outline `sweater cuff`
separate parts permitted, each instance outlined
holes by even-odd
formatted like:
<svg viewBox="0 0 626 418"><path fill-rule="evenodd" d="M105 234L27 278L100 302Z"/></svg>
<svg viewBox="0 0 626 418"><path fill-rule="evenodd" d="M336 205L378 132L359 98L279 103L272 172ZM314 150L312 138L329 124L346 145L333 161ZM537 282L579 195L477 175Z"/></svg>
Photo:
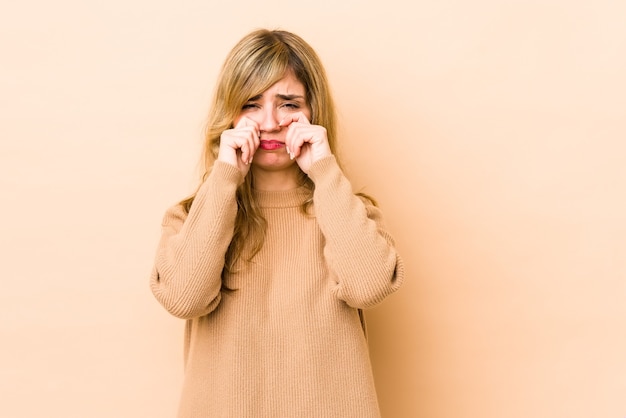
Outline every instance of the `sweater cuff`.
<svg viewBox="0 0 626 418"><path fill-rule="evenodd" d="M334 155L330 155L319 160L315 162L310 166L308 175L314 183L317 183L333 172L340 171L341 173L341 170L336 159Z"/></svg>
<svg viewBox="0 0 626 418"><path fill-rule="evenodd" d="M244 180L244 178L238 168L228 163L222 161L216 160L214 163L211 175L216 177L217 181L222 181L230 183L234 183L238 186L242 184Z"/></svg>

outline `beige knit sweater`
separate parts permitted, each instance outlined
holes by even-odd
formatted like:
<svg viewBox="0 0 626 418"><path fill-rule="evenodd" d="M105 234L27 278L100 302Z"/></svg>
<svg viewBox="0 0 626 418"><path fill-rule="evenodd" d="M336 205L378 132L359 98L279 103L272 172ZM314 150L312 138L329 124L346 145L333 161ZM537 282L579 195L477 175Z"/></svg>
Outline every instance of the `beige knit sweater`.
<svg viewBox="0 0 626 418"><path fill-rule="evenodd" d="M244 180L236 167L217 161L210 176L201 187L187 216L178 204L166 212L150 286L158 301L173 315L187 320L184 345L185 373L178 417L287 418L298 417L363 418L380 416L360 310L374 306L400 287L403 275L402 263L382 222L380 211L354 195L350 184L331 155L312 165L309 175L315 184L313 216L304 215L299 207L307 196L304 188L283 192L254 191L268 225L264 246L251 262L239 261L238 273L222 275L225 253L232 237L236 212L235 189ZM222 292L222 279L227 288L235 290Z"/></svg>

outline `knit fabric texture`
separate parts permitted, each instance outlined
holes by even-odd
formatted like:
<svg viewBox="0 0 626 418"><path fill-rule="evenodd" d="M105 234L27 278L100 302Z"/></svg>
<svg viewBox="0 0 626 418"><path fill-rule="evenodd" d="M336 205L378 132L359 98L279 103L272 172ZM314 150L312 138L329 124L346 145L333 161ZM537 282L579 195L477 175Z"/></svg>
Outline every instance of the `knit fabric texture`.
<svg viewBox="0 0 626 418"><path fill-rule="evenodd" d="M166 212L150 282L154 297L172 314L186 320L184 343L184 378L178 416L182 418L226 417L230 418L263 417L367 418L380 416L361 311L376 305L400 287L403 277L402 262L383 223L380 210L354 194L334 157L330 156L312 164L309 174L315 185L312 208L307 215L299 208L309 192L304 188L278 192L253 191L268 225L263 248L249 261L245 250L233 273L224 273L224 257L232 237L237 207L234 192L243 179L236 167L217 161L210 175L200 188L188 214L178 204Z"/></svg>

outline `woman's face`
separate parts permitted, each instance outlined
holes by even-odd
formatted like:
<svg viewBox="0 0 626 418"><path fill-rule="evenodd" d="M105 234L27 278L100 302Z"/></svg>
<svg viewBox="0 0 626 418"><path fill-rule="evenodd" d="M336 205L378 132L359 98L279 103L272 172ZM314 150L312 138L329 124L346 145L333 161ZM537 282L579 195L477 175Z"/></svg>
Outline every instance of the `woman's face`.
<svg viewBox="0 0 626 418"><path fill-rule="evenodd" d="M260 145L253 157L253 167L271 170L278 170L290 167L296 162L290 159L285 147L285 139L288 127L280 127L281 121L287 116L301 112L310 121L311 113L306 96L305 87L295 76L292 71L288 71L285 76L261 94L248 100L244 105L239 115L233 123L235 127L243 117L250 119L257 125L260 139Z"/></svg>

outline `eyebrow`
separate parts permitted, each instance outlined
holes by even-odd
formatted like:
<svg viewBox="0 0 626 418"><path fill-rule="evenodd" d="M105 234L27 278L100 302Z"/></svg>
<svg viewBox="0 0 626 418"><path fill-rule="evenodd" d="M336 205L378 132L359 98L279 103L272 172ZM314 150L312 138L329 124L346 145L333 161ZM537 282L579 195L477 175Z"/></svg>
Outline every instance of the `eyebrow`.
<svg viewBox="0 0 626 418"><path fill-rule="evenodd" d="M304 99L304 96L300 95L286 94L276 94L275 97L276 97L283 100L291 100ZM259 94L249 99L248 101L256 101L262 98L262 94Z"/></svg>
<svg viewBox="0 0 626 418"><path fill-rule="evenodd" d="M277 97L284 100L289 100L304 99L304 96L299 95L295 95L277 94L276 97Z"/></svg>

